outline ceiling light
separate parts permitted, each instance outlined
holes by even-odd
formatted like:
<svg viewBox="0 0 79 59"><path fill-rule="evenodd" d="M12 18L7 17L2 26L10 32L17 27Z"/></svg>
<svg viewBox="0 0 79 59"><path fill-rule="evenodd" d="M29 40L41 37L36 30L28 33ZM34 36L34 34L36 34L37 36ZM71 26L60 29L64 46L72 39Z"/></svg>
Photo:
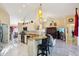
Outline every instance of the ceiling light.
<svg viewBox="0 0 79 59"><path fill-rule="evenodd" d="M39 9L38 11L38 15L41 19L42 17L42 9Z"/></svg>

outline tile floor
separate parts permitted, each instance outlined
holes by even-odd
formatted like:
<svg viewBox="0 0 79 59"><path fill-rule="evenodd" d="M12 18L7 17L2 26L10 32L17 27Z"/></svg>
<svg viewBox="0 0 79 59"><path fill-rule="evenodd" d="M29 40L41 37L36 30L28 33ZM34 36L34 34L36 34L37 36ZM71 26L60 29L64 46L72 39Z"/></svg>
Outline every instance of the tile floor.
<svg viewBox="0 0 79 59"><path fill-rule="evenodd" d="M66 45L64 41L60 40L57 40L56 42L56 46L54 47L52 52L51 55L54 56L79 56L79 47L77 46L70 46ZM1 50L4 52L0 53L2 56L29 56L29 53L32 54L30 53L32 52L28 52L28 45L18 42L19 43L11 44L11 43L8 45L6 47L4 50L5 51ZM32 46L31 45L31 47L32 47ZM32 49L31 48L31 50L32 50ZM32 56L33 55L31 55L31 56Z"/></svg>
<svg viewBox="0 0 79 59"><path fill-rule="evenodd" d="M57 43L55 47L54 48L52 53L54 53L51 55L58 56L79 56L79 46L73 46L75 45L70 46L66 45L64 41L60 40L57 40Z"/></svg>

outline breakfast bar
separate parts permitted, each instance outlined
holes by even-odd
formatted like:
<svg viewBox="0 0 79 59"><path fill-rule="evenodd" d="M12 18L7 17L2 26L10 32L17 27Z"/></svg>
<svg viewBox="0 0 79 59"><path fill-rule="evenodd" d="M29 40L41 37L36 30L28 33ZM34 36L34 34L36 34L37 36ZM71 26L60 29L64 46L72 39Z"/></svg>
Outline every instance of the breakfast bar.
<svg viewBox="0 0 79 59"><path fill-rule="evenodd" d="M45 35L41 35L34 33L27 33L25 36L25 41L27 42L28 50L28 55L31 56L37 56L37 45L42 43L42 40L47 38L47 36Z"/></svg>

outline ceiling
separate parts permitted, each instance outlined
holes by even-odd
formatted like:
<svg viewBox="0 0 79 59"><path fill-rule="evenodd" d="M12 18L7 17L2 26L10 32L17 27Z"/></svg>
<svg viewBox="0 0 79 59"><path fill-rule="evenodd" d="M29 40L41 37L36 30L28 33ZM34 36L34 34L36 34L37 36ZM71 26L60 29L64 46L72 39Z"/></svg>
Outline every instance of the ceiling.
<svg viewBox="0 0 79 59"><path fill-rule="evenodd" d="M26 4L22 3L3 3L5 4L0 4L2 6L3 6L4 9L7 10L7 11L9 14L12 20L13 19L18 19L18 20L21 19L26 18L26 20L34 19L32 20L36 19L38 9L40 4L34 3L24 3ZM62 18L69 15L72 16L70 15L74 16L75 12L75 8L79 8L79 4L77 3L44 3L43 5L42 3L43 14L44 18L49 17L58 18L58 17ZM15 20L16 23L17 20Z"/></svg>

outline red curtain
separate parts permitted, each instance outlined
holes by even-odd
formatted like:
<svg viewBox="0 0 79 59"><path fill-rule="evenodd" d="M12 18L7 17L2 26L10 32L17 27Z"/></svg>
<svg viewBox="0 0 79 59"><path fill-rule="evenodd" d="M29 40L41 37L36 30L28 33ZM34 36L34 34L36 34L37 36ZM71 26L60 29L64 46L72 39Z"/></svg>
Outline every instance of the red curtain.
<svg viewBox="0 0 79 59"><path fill-rule="evenodd" d="M74 36L78 36L78 19L77 8L76 10L75 21L75 25L74 32Z"/></svg>

